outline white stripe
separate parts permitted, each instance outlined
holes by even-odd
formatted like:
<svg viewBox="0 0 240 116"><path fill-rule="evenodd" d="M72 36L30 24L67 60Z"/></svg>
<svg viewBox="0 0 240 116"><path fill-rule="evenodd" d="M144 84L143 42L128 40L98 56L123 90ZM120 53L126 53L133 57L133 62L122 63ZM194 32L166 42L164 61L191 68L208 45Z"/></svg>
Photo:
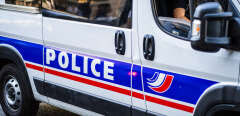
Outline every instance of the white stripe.
<svg viewBox="0 0 240 116"><path fill-rule="evenodd" d="M43 65L31 62L24 60L25 65L26 63L31 64L36 66L44 68L43 67Z"/></svg>
<svg viewBox="0 0 240 116"><path fill-rule="evenodd" d="M143 91L135 90L137 89L132 89L134 93L135 92L145 95L143 94L145 94L149 96L156 98L162 99L168 101L180 104L192 107L196 107L194 106L196 105L188 103L176 100L165 97L152 94L148 93L145 92L145 93Z"/></svg>
<svg viewBox="0 0 240 116"><path fill-rule="evenodd" d="M94 81L106 84L117 87L128 90L132 91L131 90L131 88L129 87L127 87L120 85L108 82L100 80L85 76L78 74L73 73L66 71L61 70L54 68L46 66L46 68L56 71L64 73L75 76L83 78ZM129 76L129 82L131 78Z"/></svg>
<svg viewBox="0 0 240 116"><path fill-rule="evenodd" d="M130 90L131 92L131 88L126 87L119 85L103 81L91 78L91 77L84 76L76 74L70 72L64 71L50 67L46 66L46 68L57 71L68 74L84 78L94 81L110 85L124 89L129 90ZM177 103L188 106L192 107L196 107L194 106L196 105L188 103L172 99L161 96L156 95L145 92L145 93L142 91L134 89L132 89L132 91L139 93L144 95L145 94L149 96L161 99L172 102ZM41 65L30 62L25 61L27 62L27 63L39 66L41 66ZM106 90L108 89L103 89ZM51 75L53 75L52 73ZM68 78L67 80L69 80ZM73 81L72 79L71 81ZM114 93L116 93L115 91Z"/></svg>
<svg viewBox="0 0 240 116"><path fill-rule="evenodd" d="M161 99L172 102L180 104L191 107L195 107L195 105L193 104L189 104L191 103L184 102L177 100L172 99L161 96L156 95L148 93L146 93L146 95L156 98ZM148 100L148 102L149 102L149 101Z"/></svg>
<svg viewBox="0 0 240 116"><path fill-rule="evenodd" d="M63 78L58 78L60 77L50 74L46 74L47 78L46 79L47 82L51 83L55 83L55 85L61 85L59 84L66 86L64 87L71 88L73 90L87 94L98 97L99 98L114 102L115 103L121 104L126 106L130 106L131 104L131 96L126 95L119 93L97 87L75 81Z"/></svg>
<svg viewBox="0 0 240 116"><path fill-rule="evenodd" d="M83 93L88 95L93 96L97 98L103 99L114 103L120 104L124 106L130 107L130 105L128 104L121 103L115 100L114 100L107 98L94 94L84 91L83 91L79 89L74 88L69 86L66 86L62 84L54 83L56 82L46 81L47 83L55 85L68 89L78 92Z"/></svg>
<svg viewBox="0 0 240 116"><path fill-rule="evenodd" d="M174 108L168 107L163 105L155 104L157 103L148 102L147 104L148 110L159 116L159 115L162 116L160 115L167 116L165 115L170 116L192 116L192 113L186 112L187 111L178 110Z"/></svg>

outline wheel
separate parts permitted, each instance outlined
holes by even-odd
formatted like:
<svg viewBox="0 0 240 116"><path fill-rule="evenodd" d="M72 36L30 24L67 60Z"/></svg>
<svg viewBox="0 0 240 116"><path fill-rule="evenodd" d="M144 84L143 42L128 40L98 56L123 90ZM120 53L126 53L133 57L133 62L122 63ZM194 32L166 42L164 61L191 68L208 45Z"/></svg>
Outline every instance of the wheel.
<svg viewBox="0 0 240 116"><path fill-rule="evenodd" d="M220 104L218 105L217 105L210 109L206 112L206 116L240 116L239 107L238 105L228 104Z"/></svg>
<svg viewBox="0 0 240 116"><path fill-rule="evenodd" d="M19 69L18 69L16 65L12 64L7 64L9 65L5 65L0 72L0 102L2 106L3 111L5 112L7 116L35 116L39 106L39 103L35 101L32 92L31 87L27 79L27 75Z"/></svg>
<svg viewBox="0 0 240 116"><path fill-rule="evenodd" d="M240 114L240 112L234 111L227 111L223 110L215 113L214 114L213 116L239 116Z"/></svg>

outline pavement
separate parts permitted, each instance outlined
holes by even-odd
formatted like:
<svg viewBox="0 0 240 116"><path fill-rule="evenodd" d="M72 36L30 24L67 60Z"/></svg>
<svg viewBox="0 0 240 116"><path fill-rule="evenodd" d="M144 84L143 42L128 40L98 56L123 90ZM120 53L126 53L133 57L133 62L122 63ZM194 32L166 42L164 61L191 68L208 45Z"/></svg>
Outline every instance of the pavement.
<svg viewBox="0 0 240 116"><path fill-rule="evenodd" d="M45 103L41 103L39 109L38 114L37 112L37 116L76 116L78 115L65 111L60 109L46 104ZM0 116L7 116L3 113L1 105L0 106Z"/></svg>

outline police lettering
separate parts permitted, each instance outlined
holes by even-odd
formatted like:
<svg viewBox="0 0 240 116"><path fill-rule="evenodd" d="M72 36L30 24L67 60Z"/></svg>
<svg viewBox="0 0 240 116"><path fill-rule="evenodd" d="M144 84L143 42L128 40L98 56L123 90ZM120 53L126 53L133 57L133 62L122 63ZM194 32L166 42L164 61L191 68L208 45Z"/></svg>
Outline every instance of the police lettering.
<svg viewBox="0 0 240 116"><path fill-rule="evenodd" d="M101 61L100 59L96 59L90 58L86 56L78 56L75 54L69 54L65 52L61 52L57 54L57 53L55 50L51 49L46 49L46 65L51 65L52 62L56 62L57 61L59 66L64 69L72 68L71 69L71 70L77 72L85 74L89 74L89 70L95 77L101 77L101 72L103 76L103 78L110 80L114 80L114 75L113 77L114 72L113 67L114 67L114 63L106 61ZM103 72L100 71L102 70L98 70L96 69L99 64L100 67L101 63L103 63L103 66L101 67ZM82 60L77 59L77 57L82 57ZM78 66L79 63L82 63L83 66ZM73 57L68 57L71 55ZM90 67L90 71L89 69Z"/></svg>

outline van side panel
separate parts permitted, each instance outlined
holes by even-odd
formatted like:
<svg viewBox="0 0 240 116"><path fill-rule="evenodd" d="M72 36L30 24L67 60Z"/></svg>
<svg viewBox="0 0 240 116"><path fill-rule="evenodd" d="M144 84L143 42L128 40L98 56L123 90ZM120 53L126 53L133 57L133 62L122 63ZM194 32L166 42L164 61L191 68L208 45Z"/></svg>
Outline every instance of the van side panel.
<svg viewBox="0 0 240 116"><path fill-rule="evenodd" d="M44 80L43 63L43 50L42 29L42 15L40 14L24 13L25 12L12 11L8 10L0 9L0 43L1 45L10 46L18 51L21 56L19 57L22 57L26 67L35 98L36 99L42 101L47 102L47 98L39 94L36 90L35 86L33 82L33 78L39 79L40 80ZM33 68L37 68L34 66L38 66L37 70Z"/></svg>

